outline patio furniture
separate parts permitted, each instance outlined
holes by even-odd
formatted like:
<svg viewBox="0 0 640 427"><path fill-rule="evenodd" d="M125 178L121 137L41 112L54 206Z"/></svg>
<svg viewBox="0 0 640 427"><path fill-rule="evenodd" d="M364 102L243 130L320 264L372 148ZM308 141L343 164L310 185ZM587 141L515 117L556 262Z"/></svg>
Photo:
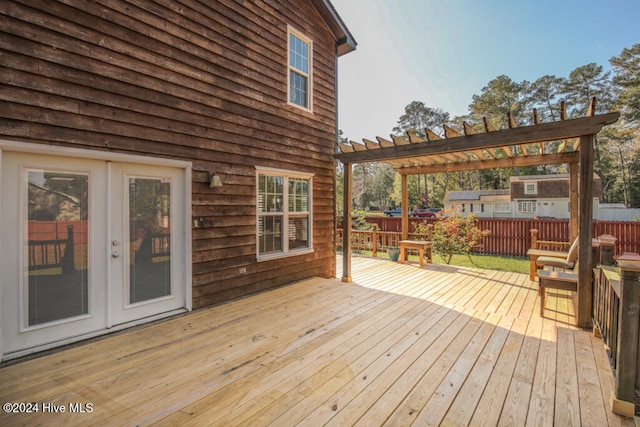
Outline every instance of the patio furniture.
<svg viewBox="0 0 640 427"><path fill-rule="evenodd" d="M538 289L540 296L540 317L544 317L544 313L546 302L546 292L548 288L560 290L567 290L577 292L578 274L567 271L552 271L544 270L539 272L539 289Z"/></svg>
<svg viewBox="0 0 640 427"><path fill-rule="evenodd" d="M543 317L546 303L546 294L547 288L562 290L577 291L578 279L577 269L578 263L578 254L579 238L576 238L572 244L565 258L561 258L553 256L544 256L538 257L536 262L537 266L543 268L538 274L539 283L538 292L541 298L540 303L540 316Z"/></svg>
<svg viewBox="0 0 640 427"><path fill-rule="evenodd" d="M534 281L537 275L537 262L538 258L543 257L551 258L566 259L568 252L561 252L549 250L539 249L529 249L527 253L530 263L530 280Z"/></svg>
<svg viewBox="0 0 640 427"><path fill-rule="evenodd" d="M419 263L422 268L424 261L424 255L426 250L427 256L427 263L432 263L432 251L433 241L402 240L398 243L400 243L400 257L399 262L404 263L405 259L407 259L406 253L408 249L417 249L419 253Z"/></svg>

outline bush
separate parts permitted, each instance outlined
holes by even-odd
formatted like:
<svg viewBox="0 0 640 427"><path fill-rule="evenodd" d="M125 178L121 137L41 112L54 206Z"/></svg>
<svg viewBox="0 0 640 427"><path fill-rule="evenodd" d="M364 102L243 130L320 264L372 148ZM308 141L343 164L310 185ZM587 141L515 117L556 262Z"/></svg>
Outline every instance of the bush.
<svg viewBox="0 0 640 427"><path fill-rule="evenodd" d="M380 230L378 224L372 224L366 221L366 212L361 210L357 210L352 212L352 229L366 231Z"/></svg>
<svg viewBox="0 0 640 427"><path fill-rule="evenodd" d="M482 231L477 227L474 214L462 216L455 210L450 209L438 212L438 221L434 222L433 233L433 250L444 259L449 265L454 254L462 254L467 256L471 261L470 253L473 248L482 248L482 239L490 233L490 231Z"/></svg>

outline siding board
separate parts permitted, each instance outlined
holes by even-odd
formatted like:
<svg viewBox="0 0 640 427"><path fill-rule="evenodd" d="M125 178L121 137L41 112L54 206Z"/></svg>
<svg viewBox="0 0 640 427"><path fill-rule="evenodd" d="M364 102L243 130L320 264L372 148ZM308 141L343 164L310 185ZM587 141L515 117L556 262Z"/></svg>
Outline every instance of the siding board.
<svg viewBox="0 0 640 427"><path fill-rule="evenodd" d="M4 67L0 80L0 136L32 142L187 160L193 161L192 216L203 219L203 226L192 229L194 308L234 298L313 275L328 277L335 275L333 237L334 209L335 77L335 38L312 5L304 1L292 3L270 0L258 2L175 0L131 0L61 1L12 0L0 2L0 48ZM255 166L262 166L314 173L314 253L256 263L256 209ZM313 113L287 105L287 24L305 33L313 42ZM215 171L223 176L223 188L209 189L209 174ZM236 277L238 266L246 266L248 274Z"/></svg>

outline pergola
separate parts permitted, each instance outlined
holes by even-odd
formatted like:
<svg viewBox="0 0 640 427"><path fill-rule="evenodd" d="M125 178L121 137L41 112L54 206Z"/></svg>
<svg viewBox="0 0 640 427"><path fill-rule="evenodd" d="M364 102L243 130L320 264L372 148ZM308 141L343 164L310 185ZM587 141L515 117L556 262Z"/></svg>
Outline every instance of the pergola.
<svg viewBox="0 0 640 427"><path fill-rule="evenodd" d="M414 132L407 132L406 136L391 135L391 140L379 137L374 141L363 138L363 142L339 143L335 158L344 163L343 272L342 282L351 282L351 218L349 214L352 210L352 165L356 163L381 162L392 165L402 178L402 239L408 239L408 202L407 179L409 175L556 164L568 164L570 179L570 232L572 241L576 236L592 236L592 220L593 152L595 136L604 126L614 123L620 117L618 112L595 115L595 98L590 101L586 117L567 119L564 103L561 104L561 121L541 123L535 109L533 125L518 127L512 115L508 116L509 128L497 130L484 118L484 132L478 132L465 121L463 134L444 124L445 137L441 138L429 129L425 129L426 139L420 137ZM590 326L592 304L591 279L592 250L590 237L579 240L578 291L577 324L584 327Z"/></svg>

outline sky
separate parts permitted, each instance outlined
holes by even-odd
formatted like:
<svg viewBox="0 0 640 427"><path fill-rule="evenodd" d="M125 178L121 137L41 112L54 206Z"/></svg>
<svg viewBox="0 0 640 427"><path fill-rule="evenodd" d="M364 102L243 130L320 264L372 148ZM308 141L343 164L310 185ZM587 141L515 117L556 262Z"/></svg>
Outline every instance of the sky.
<svg viewBox="0 0 640 427"><path fill-rule="evenodd" d="M338 113L339 127L350 140L373 139L377 136L388 137L407 105L414 101L421 101L428 107L442 109L453 117L466 114L474 94L479 94L490 81L503 74L518 82L526 80L532 82L545 75L568 78L570 71L592 62L611 70L609 59L640 42L640 0L330 0L358 43L357 50L338 58Z"/></svg>

